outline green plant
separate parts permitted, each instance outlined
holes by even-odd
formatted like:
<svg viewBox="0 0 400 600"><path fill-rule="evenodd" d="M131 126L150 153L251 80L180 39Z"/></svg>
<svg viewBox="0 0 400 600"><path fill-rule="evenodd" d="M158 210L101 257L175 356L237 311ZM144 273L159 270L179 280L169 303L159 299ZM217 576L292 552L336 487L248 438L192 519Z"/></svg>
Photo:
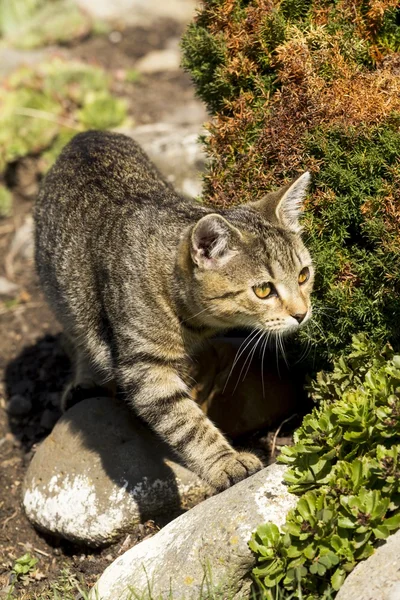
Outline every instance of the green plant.
<svg viewBox="0 0 400 600"><path fill-rule="evenodd" d="M57 43L70 43L78 38L82 38L98 28L97 24L93 22L87 13L78 7L76 3L71 0L14 0L0 0L0 29L1 45L11 46L15 48L29 49Z"/></svg>
<svg viewBox="0 0 400 600"><path fill-rule="evenodd" d="M123 101L112 96L110 92L111 80L103 69L78 62L54 59L31 68L21 68L11 75L0 87L0 100L2 111L0 119L0 171L4 170L7 164L29 154L38 154L50 148L58 152L61 148L76 132L92 127L105 129L121 124L126 118L126 107ZM55 151L45 154L41 166L45 171L55 158Z"/></svg>
<svg viewBox="0 0 400 600"><path fill-rule="evenodd" d="M359 561L371 555L377 543L400 526L400 358L388 344L382 349L363 334L354 338L351 352L347 358L342 357L335 361L333 372L319 374L308 386L312 398L319 403L305 419L295 434L293 446L283 448L280 461L289 465L285 478L291 492L302 495L295 509L290 511L281 532L273 523L262 524L253 536L249 546L257 554L257 567L252 571L262 598L273 600L276 586L282 590L304 600L319 600L332 597L342 584L347 575Z"/></svg>
<svg viewBox="0 0 400 600"><path fill-rule="evenodd" d="M22 556L18 558L15 562L13 566L13 571L18 577L27 574L35 569L35 567L38 562L37 558L33 557L28 553L27 553Z"/></svg>
<svg viewBox="0 0 400 600"><path fill-rule="evenodd" d="M85 64L77 61L67 61L55 58L31 67L22 67L14 72L0 84L0 177L8 165L27 155L40 156L38 163L39 171L44 174L53 163L63 147L77 132L92 128L103 129L116 127L127 121L127 107L124 100L114 97L112 93L112 79L102 68ZM0 217L10 215L11 205L11 197L5 186L0 186Z"/></svg>
<svg viewBox="0 0 400 600"><path fill-rule="evenodd" d="M398 207L400 183L400 80L397 73L400 44L399 8L397 0L310 0L205 0L195 22L190 25L182 42L185 67L190 71L199 96L205 101L213 117L204 140L209 160L205 178L205 200L216 206L226 206L255 199L306 169L312 170L313 184L305 209L304 222L305 238L317 267L314 320L315 326L304 330L300 338L314 345L322 363L350 347L352 335L364 330L381 344L387 340L400 350L400 304L397 299L400 288L400 214Z"/></svg>

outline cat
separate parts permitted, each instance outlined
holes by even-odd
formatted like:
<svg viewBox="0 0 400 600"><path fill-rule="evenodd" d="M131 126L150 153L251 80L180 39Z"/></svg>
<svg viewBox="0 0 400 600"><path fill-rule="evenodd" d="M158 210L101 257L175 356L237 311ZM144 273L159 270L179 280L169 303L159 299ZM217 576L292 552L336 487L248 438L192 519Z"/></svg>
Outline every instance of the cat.
<svg viewBox="0 0 400 600"><path fill-rule="evenodd" d="M310 255L302 241L299 216L310 178L308 171L280 190L248 204L226 209L214 209L179 196L133 140L121 134L97 131L90 131L76 135L63 150L43 181L35 209L35 247L37 271L43 290L77 357L73 386L103 386L114 379L136 413L177 452L186 465L219 492L262 468L262 462L251 452L236 451L190 397L187 367L194 352L206 338L231 328L243 327L257 329L260 336L295 331L310 318L314 272Z"/></svg>

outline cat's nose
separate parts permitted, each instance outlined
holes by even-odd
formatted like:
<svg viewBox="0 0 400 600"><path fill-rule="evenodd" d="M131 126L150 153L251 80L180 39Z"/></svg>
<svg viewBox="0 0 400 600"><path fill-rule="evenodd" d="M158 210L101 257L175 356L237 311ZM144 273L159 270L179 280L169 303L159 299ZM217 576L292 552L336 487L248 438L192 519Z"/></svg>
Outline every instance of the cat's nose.
<svg viewBox="0 0 400 600"><path fill-rule="evenodd" d="M293 318L296 319L299 324L304 320L307 314L307 312L303 313L297 313L292 315Z"/></svg>

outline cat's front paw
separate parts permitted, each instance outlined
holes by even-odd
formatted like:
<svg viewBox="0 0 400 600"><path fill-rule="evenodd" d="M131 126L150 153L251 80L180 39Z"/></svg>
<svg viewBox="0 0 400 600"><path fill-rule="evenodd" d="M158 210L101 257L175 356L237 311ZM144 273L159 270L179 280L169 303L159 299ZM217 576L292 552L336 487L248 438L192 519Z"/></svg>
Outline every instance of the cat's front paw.
<svg viewBox="0 0 400 600"><path fill-rule="evenodd" d="M207 474L207 480L216 491L221 491L235 484L262 469L263 465L259 458L253 454L248 452L235 452L230 455L221 459L213 467Z"/></svg>

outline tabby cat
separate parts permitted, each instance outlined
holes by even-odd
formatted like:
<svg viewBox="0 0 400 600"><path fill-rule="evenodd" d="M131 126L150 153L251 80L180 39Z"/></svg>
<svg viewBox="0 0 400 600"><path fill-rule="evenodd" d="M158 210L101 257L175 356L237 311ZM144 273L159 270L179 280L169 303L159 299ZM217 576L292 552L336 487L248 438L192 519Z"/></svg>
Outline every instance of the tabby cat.
<svg viewBox="0 0 400 600"><path fill-rule="evenodd" d="M77 356L73 386L102 386L114 379L136 413L179 454L188 466L219 491L261 469L262 463L254 454L235 451L188 394L187 365L193 352L205 338L234 327L255 328L266 334L293 332L311 315L310 295L313 279L313 269L310 256L300 237L299 212L310 178L306 172L291 184L252 203L229 209L214 210L199 203L181 198L163 178L135 142L121 134L92 131L79 134L67 145L44 180L35 210L36 236L36 264L43 289Z"/></svg>

